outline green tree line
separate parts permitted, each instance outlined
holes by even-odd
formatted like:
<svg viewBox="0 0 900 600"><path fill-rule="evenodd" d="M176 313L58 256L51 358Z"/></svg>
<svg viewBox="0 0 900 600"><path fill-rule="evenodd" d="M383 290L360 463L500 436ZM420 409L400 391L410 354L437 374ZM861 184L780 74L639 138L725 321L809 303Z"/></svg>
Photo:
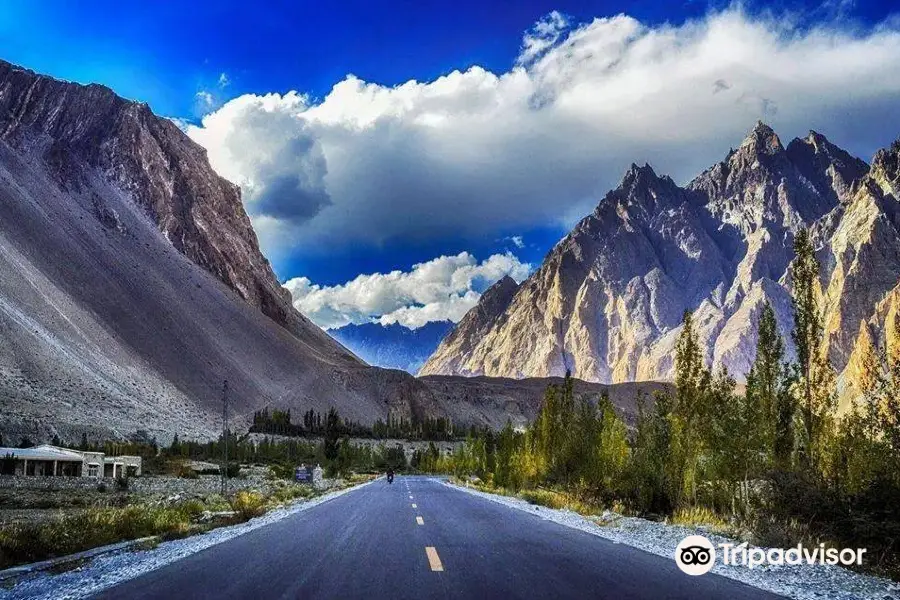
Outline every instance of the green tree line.
<svg viewBox="0 0 900 600"><path fill-rule="evenodd" d="M863 396L842 418L837 418L837 378L828 360L819 301L819 267L810 235L804 229L795 238L791 278L795 359L789 362L773 308L766 303L759 316L756 353L742 394L728 371L710 371L692 314L687 311L674 353L675 392L639 400L636 424L628 428L605 395L594 401L576 398L569 374L563 384L548 386L536 421L520 432L508 425L498 434L488 433L472 437L449 458L429 450L416 458L422 470L478 476L488 485L515 491L544 487L562 490L586 502L616 507L633 514L665 516L701 507L752 533L754 542L787 547L802 542L869 548L870 569L900 576L900 329L900 317L894 316L886 336L893 344L869 349L865 358Z"/></svg>

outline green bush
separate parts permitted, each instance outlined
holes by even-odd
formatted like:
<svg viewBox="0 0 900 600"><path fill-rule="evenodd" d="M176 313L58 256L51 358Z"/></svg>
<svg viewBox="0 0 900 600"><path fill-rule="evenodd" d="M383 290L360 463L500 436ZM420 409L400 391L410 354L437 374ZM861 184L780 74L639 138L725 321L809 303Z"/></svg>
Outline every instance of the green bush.
<svg viewBox="0 0 900 600"><path fill-rule="evenodd" d="M567 506L566 496L560 493L549 490L539 489L521 491L520 497L532 504L544 506L555 509L561 509Z"/></svg>
<svg viewBox="0 0 900 600"><path fill-rule="evenodd" d="M238 513L242 520L248 520L254 517L259 516L265 512L266 500L260 492L242 490L236 493L231 502L232 510Z"/></svg>
<svg viewBox="0 0 900 600"><path fill-rule="evenodd" d="M281 504L287 503L300 498L306 498L312 495L314 491L311 487L307 486L292 484L287 485L276 488L272 493L271 497L276 503Z"/></svg>

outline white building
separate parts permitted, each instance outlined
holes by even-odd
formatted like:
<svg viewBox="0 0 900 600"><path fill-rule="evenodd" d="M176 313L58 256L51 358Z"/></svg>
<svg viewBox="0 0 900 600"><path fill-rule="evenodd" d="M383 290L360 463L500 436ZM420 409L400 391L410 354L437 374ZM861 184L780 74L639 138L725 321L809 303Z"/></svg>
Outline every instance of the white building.
<svg viewBox="0 0 900 600"><path fill-rule="evenodd" d="M138 476L141 474L142 458L137 456L124 456L106 457L104 453L69 449L45 444L30 448L0 448L0 457L3 473L24 476L47 476L102 477ZM12 457L12 467L6 464L7 457Z"/></svg>

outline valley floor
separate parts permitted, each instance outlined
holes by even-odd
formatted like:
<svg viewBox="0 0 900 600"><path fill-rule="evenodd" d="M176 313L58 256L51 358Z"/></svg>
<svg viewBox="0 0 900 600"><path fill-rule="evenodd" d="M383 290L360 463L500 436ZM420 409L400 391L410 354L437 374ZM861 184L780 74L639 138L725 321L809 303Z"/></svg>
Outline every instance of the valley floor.
<svg viewBox="0 0 900 600"><path fill-rule="evenodd" d="M241 525L182 540L163 543L151 550L119 552L97 558L78 569L57 575L40 574L0 592L0 599L78 598L96 594L110 598L214 597L219 598L397 598L544 597L687 598L774 598L778 594L799 598L900 598L898 587L887 581L834 568L759 569L750 574L719 566L710 574L693 578L680 572L671 557L675 544L693 530L625 518L605 527L573 513L533 506L521 500L474 491L431 478L401 476L391 486L383 479L280 510Z"/></svg>

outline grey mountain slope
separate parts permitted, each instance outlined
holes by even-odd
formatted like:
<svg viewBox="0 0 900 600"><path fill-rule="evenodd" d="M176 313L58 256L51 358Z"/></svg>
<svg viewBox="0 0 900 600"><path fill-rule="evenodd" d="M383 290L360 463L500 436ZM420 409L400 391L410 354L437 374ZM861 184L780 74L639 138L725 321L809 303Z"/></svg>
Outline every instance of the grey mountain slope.
<svg viewBox="0 0 900 600"><path fill-rule="evenodd" d="M71 439L79 431L124 435L140 428L165 437L181 430L184 435L208 436L218 428L221 380L228 378L236 423L263 405L325 409L334 404L347 418L369 422L393 410L406 415L439 411L427 387L401 372L369 368L294 310L259 251L236 188L213 173L202 151L170 122L153 116L146 106L122 100L103 87L61 83L3 63L0 67L0 298L0 427L10 436L19 431L43 436L52 429Z"/></svg>
<svg viewBox="0 0 900 600"><path fill-rule="evenodd" d="M88 180L94 173L123 192L153 221L173 247L237 292L241 297L313 347L340 362L355 363L354 358L293 308L289 294L278 282L267 260L259 250L256 236L240 201L240 189L218 176L208 164L205 151L180 131L171 121L156 117L145 104L124 100L109 89L98 85L82 86L39 75L0 60L0 137L13 147L43 161L48 177L68 192L81 193L92 184Z"/></svg>
<svg viewBox="0 0 900 600"><path fill-rule="evenodd" d="M323 409L333 404L346 417L368 422L386 414L387 408L402 411L433 409L426 389L404 374L330 360L330 355L308 341L297 337L240 299L236 293L174 249L129 197L85 172L85 186L79 194L59 190L34 160L27 163L0 142L2 161L0 188L0 263L4 272L0 287L0 335L3 347L0 384L5 429L30 429L32 422L63 423L91 428L98 425L122 435L140 428L164 435L180 430L187 434L211 433L216 427L222 379L228 378L236 421L265 404Z"/></svg>

